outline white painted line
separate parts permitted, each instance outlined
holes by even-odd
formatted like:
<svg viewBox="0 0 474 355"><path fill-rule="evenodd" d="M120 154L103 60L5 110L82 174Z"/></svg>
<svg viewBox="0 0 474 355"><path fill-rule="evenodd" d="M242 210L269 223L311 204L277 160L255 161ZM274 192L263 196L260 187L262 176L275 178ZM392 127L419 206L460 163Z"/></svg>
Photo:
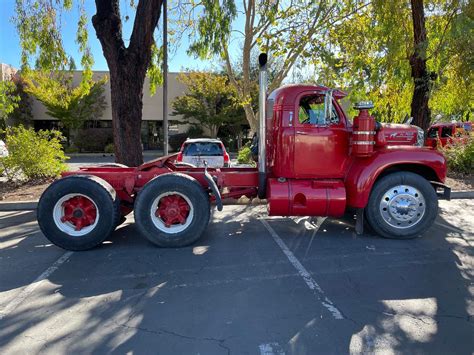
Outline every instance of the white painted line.
<svg viewBox="0 0 474 355"><path fill-rule="evenodd" d="M29 297L36 288L55 271L57 270L59 266L68 260L73 253L71 250L65 253L58 259L46 270L39 276L30 284L26 287L9 303L5 306L3 310L0 310L0 321L7 316Z"/></svg>
<svg viewBox="0 0 474 355"><path fill-rule="evenodd" d="M325 296L324 292L317 282L313 279L311 275L301 263L289 249L283 241L265 219L259 219L262 223L269 232L275 241L282 250L290 262L295 268L299 274L304 280L308 287L313 291L316 296L321 302L326 309L331 313L334 318L339 320L344 318L342 314L330 299Z"/></svg>
<svg viewBox="0 0 474 355"><path fill-rule="evenodd" d="M285 353L282 349L280 345L277 343L265 343L267 344L263 344L259 345L260 354L263 355L285 355Z"/></svg>

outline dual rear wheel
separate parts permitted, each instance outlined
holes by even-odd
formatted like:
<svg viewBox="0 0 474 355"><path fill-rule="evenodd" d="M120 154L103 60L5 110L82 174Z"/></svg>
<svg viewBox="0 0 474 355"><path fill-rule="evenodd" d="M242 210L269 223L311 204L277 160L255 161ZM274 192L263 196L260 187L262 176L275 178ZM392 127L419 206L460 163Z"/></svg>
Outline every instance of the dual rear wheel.
<svg viewBox="0 0 474 355"><path fill-rule="evenodd" d="M39 225L45 236L54 244L68 250L85 250L90 249L102 243L112 232L121 221L120 202L114 189L104 180L94 176L82 175L76 175L57 180L49 186L40 198L37 211ZM188 245L196 241L202 234L207 226L210 216L210 207L209 196L195 179L186 175L174 173L161 175L152 180L139 192L135 202L134 212L136 225L142 234L153 243L161 247L180 247Z"/></svg>

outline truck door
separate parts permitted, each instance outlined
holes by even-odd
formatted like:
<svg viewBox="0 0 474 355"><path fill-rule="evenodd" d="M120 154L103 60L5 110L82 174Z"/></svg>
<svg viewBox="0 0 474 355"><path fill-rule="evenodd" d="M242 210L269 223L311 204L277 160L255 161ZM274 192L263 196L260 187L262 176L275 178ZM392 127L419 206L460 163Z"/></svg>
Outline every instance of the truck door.
<svg viewBox="0 0 474 355"><path fill-rule="evenodd" d="M345 168L349 155L349 132L346 126L346 122L342 112L337 110L333 100L331 103L329 120L325 118L324 94L318 93L301 95L296 106L295 118L295 125L294 170L296 178L342 178L345 172Z"/></svg>

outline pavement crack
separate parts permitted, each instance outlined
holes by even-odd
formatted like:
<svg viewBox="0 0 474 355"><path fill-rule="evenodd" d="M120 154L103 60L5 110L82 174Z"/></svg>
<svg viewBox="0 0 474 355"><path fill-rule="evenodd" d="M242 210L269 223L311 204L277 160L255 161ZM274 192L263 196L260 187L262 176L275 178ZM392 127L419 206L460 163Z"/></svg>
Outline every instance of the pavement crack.
<svg viewBox="0 0 474 355"><path fill-rule="evenodd" d="M155 329L151 329L140 326L132 326L125 323L118 323L115 321L112 322L119 327L141 331L157 335L166 335L194 341L208 341L217 343L218 346L226 350L227 354L231 354L230 348L224 344L227 339L222 339L210 337L198 337L182 334L162 328Z"/></svg>

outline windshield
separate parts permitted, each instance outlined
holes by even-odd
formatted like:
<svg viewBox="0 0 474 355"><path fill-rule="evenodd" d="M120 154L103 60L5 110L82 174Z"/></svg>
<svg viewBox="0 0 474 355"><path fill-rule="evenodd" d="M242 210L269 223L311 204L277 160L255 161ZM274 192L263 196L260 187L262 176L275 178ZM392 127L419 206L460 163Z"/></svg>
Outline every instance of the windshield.
<svg viewBox="0 0 474 355"><path fill-rule="evenodd" d="M183 155L188 156L222 156L223 152L221 144L212 142L197 142L195 143L187 143L184 148Z"/></svg>

